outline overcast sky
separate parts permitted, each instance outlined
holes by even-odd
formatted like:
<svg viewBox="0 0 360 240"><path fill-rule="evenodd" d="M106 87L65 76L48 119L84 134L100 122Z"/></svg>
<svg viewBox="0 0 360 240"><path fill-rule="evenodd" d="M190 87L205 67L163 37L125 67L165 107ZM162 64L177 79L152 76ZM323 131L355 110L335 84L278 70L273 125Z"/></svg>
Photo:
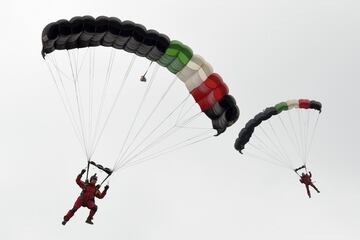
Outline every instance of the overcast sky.
<svg viewBox="0 0 360 240"><path fill-rule="evenodd" d="M3 2L0 11L2 27L0 42L1 61L0 74L0 155L2 192L0 202L0 239L107 239L154 240L200 239L215 240L299 239L354 240L360 238L360 163L358 155L360 128L360 103L358 99L360 66L360 3L356 1L317 0L289 1L281 0L221 1L172 1L168 0L136 1L23 1L13 0ZM62 18L69 19L76 15L115 16L123 20L128 19L167 34L172 39L181 40L210 62L226 81L241 110L240 120L223 135L178 151L129 169L113 176L107 197L97 201L99 208L92 227L84 223L89 210L81 208L65 227L61 225L62 218L80 193L74 179L84 166L83 154L70 125L45 63L40 54L42 29L48 23ZM309 200L305 194L305 189L291 171L241 156L232 148L237 135L246 122L265 107L281 101L295 98L310 98L323 102L323 111L316 134L309 166L321 191Z"/></svg>

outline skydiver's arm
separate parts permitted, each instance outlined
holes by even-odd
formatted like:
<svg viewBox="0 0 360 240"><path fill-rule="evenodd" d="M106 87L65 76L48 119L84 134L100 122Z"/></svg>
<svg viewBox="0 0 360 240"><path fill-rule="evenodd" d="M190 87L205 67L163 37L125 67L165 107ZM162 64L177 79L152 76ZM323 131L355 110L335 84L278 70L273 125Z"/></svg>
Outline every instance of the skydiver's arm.
<svg viewBox="0 0 360 240"><path fill-rule="evenodd" d="M81 180L82 174L79 174L76 179L76 183L78 184L80 188L84 189L85 187L85 183L82 181Z"/></svg>
<svg viewBox="0 0 360 240"><path fill-rule="evenodd" d="M309 170L309 175L311 179L312 175L312 174Z"/></svg>
<svg viewBox="0 0 360 240"><path fill-rule="evenodd" d="M96 196L96 197L100 199L104 198L107 192L105 189L103 192L97 191Z"/></svg>
<svg viewBox="0 0 360 240"><path fill-rule="evenodd" d="M96 193L96 197L100 199L104 198L106 194L109 187L110 186L106 185L103 192L97 191Z"/></svg>

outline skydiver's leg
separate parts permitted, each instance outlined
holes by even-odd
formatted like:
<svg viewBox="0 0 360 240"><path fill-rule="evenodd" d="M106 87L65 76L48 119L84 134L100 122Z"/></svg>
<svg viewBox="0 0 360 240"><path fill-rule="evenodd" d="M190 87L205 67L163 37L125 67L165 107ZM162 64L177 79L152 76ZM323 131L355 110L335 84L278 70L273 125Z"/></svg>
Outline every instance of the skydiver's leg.
<svg viewBox="0 0 360 240"><path fill-rule="evenodd" d="M66 222L70 220L70 219L75 213L82 205L82 199L80 198L78 198L75 203L72 209L70 209L66 215L64 217L64 221Z"/></svg>
<svg viewBox="0 0 360 240"><path fill-rule="evenodd" d="M93 217L95 214L97 210L97 206L94 201L90 201L87 203L87 207L91 210L90 211L89 215L86 221L87 223L92 224L93 224L91 220L93 219Z"/></svg>
<svg viewBox="0 0 360 240"><path fill-rule="evenodd" d="M320 192L317 188L313 183L310 184L319 194Z"/></svg>
<svg viewBox="0 0 360 240"><path fill-rule="evenodd" d="M309 185L306 184L306 188L308 197L311 198L311 193L310 192Z"/></svg>

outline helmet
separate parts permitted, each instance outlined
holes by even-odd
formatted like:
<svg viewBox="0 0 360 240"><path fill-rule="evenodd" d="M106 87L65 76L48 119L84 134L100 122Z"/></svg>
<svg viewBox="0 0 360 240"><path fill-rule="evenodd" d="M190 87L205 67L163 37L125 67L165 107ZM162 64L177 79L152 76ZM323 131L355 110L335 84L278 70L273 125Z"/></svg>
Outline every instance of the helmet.
<svg viewBox="0 0 360 240"><path fill-rule="evenodd" d="M97 177L96 172L94 175L90 177L90 182L94 180L97 181L98 178Z"/></svg>

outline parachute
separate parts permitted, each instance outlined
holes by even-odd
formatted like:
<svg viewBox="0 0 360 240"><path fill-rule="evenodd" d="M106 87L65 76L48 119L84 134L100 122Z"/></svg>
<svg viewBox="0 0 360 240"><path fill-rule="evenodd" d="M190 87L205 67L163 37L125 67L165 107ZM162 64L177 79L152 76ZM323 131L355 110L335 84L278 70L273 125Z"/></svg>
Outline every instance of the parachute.
<svg viewBox="0 0 360 240"><path fill-rule="evenodd" d="M212 66L201 56L193 53L191 48L177 40L170 40L168 36L155 30L147 30L143 25L128 21L122 21L118 18L102 16L95 18L88 16L78 16L68 20L61 20L48 24L42 31L42 55L46 62L71 122L73 128L84 150L88 164L104 171L109 175L114 171L157 157L163 154L221 134L239 118L239 109L233 96L229 95L229 89L220 75L214 72ZM103 167L93 160L95 152L103 152L107 159L114 157L109 155L108 150L98 150L101 141L103 146L113 145L118 141L123 141L115 149L120 150L111 169ZM183 134L173 138L174 144L154 151L155 146L171 143L170 137L181 130ZM103 140L105 130L112 136L123 136L123 140ZM112 133L119 127L125 127L121 133ZM159 66L166 68L169 71L159 73ZM161 80L156 80L161 73ZM107 126L112 122L113 128ZM143 73L136 75L135 71ZM145 75L151 74L150 79ZM153 89L156 83L157 89Z"/></svg>
<svg viewBox="0 0 360 240"><path fill-rule="evenodd" d="M314 100L301 99L297 100L290 100L285 102L281 102L272 107L268 107L246 123L245 127L241 130L234 144L235 149L241 153L252 157L295 170L295 172L306 167L315 131L322 108L322 104Z"/></svg>

